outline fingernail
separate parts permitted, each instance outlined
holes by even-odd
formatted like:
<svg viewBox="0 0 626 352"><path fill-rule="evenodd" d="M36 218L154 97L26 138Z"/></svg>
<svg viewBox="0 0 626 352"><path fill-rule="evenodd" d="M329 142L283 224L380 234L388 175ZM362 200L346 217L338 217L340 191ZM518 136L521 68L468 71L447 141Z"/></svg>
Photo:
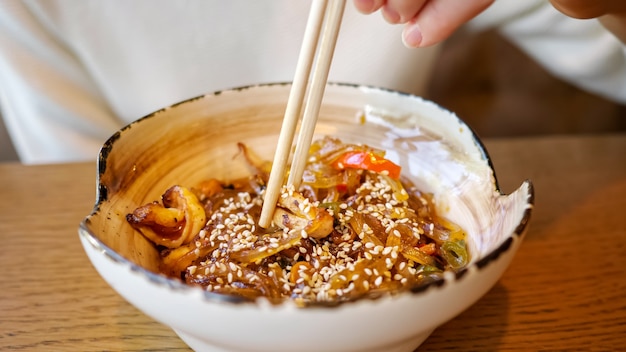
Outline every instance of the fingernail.
<svg viewBox="0 0 626 352"><path fill-rule="evenodd" d="M405 27L403 33L403 37L402 37L404 45L411 48L415 48L420 46L423 38L419 25L415 24L410 24Z"/></svg>

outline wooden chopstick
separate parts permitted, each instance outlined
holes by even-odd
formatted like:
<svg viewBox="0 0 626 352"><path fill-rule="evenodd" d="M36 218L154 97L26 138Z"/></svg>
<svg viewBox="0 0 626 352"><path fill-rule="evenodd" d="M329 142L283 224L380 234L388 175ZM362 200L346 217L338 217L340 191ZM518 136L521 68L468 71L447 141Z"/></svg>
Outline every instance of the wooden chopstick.
<svg viewBox="0 0 626 352"><path fill-rule="evenodd" d="M266 228L271 225L273 215L282 187L295 132L303 105L305 108L287 184L297 189L300 183L314 131L321 103L325 89L346 0L330 0L330 7L327 0L313 0L297 65L293 83L289 96L265 195L259 222L259 226ZM308 87L308 93L306 100L306 104L302 104ZM315 60L315 65L311 73L311 67Z"/></svg>
<svg viewBox="0 0 626 352"><path fill-rule="evenodd" d="M337 40L345 3L345 0L339 1L333 1L329 9L328 20L324 25L318 57L316 64L313 70L309 91L294 155L287 185L293 185L296 190L299 186L306 163L309 149L313 136L327 81L335 45Z"/></svg>

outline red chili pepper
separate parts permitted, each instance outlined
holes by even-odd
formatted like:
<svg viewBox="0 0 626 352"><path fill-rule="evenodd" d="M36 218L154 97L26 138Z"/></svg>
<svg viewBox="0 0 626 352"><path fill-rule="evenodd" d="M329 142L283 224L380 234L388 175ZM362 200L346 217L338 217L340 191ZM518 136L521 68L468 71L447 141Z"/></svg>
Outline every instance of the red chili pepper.
<svg viewBox="0 0 626 352"><path fill-rule="evenodd" d="M435 243L428 243L430 244L423 245L418 249L421 250L421 251L428 255L434 255L436 251Z"/></svg>
<svg viewBox="0 0 626 352"><path fill-rule="evenodd" d="M371 152L361 151L350 151L343 154L333 162L333 166L335 169L342 170L348 168L364 169L378 173L383 173L394 179L398 179L400 176L401 167L387 159L377 156Z"/></svg>

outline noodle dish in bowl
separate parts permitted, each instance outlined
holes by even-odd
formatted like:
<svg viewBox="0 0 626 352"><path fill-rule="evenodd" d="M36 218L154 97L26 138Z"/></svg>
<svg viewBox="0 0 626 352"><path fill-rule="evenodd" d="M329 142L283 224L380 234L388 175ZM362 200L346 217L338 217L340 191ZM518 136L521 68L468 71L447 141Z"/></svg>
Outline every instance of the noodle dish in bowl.
<svg viewBox="0 0 626 352"><path fill-rule="evenodd" d="M328 84L303 175L296 187L283 187L270 226L263 228L257 224L290 84L266 84L207 94L165 108L140 119L117 132L103 145L98 162L96 205L79 226L79 237L94 267L116 292L149 316L173 329L193 350L206 351L413 351L439 326L461 313L484 295L504 273L522 241L532 212L533 198L532 182L524 180L511 195L500 192L488 153L472 130L458 116L422 98L377 88L342 84Z"/></svg>

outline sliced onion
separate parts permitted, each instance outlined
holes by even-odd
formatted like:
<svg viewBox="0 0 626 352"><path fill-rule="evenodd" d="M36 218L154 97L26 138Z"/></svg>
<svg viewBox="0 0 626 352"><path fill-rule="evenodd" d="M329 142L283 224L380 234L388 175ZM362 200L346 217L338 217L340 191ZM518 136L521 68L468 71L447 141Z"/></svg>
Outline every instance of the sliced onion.
<svg viewBox="0 0 626 352"><path fill-rule="evenodd" d="M287 236L283 236L284 232L281 230L266 236L262 244L257 244L254 248L235 251L230 253L230 258L235 261L243 264L250 263L256 263L283 250L291 247L299 242L302 238L300 231L292 231ZM270 242L269 238L278 238L278 242L274 245Z"/></svg>

